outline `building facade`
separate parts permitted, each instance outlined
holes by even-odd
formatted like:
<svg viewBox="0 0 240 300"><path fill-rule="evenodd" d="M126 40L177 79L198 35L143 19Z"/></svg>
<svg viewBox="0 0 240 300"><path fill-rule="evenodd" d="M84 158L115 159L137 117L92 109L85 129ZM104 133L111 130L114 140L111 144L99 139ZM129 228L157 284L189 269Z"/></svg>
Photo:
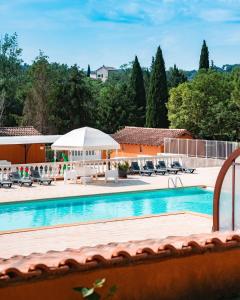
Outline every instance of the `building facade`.
<svg viewBox="0 0 240 300"><path fill-rule="evenodd" d="M115 68L106 66L103 65L103 66L97 69L96 71L92 72L91 71L90 77L93 79L98 79L102 81L103 82L104 82L109 78L109 74L112 72L117 71Z"/></svg>
<svg viewBox="0 0 240 300"><path fill-rule="evenodd" d="M59 136L56 135L52 136L44 136L32 126L25 127L0 127L0 161L7 161L13 164L37 163L46 162L46 144L50 144L54 142Z"/></svg>
<svg viewBox="0 0 240 300"><path fill-rule="evenodd" d="M112 153L111 157L132 157L148 155L156 155L164 152L164 138L175 138L194 139L191 133L184 129L167 129L155 128L133 127L125 127L111 136L120 144L121 148L117 153Z"/></svg>

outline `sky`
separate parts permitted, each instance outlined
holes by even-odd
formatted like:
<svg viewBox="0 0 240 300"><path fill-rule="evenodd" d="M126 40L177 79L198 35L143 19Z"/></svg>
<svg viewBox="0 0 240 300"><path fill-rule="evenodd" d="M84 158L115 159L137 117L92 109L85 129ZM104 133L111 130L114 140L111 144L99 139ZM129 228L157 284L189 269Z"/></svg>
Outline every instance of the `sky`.
<svg viewBox="0 0 240 300"><path fill-rule="evenodd" d="M41 50L48 56L50 61L54 61L71 65L77 63L81 68L86 69L89 63L93 70L104 64L108 66L118 67L133 60L136 54L142 66L147 67L151 64L152 57L156 52L157 47L161 45L167 69L175 64L180 68L187 70L198 68L200 49L204 38L207 42L211 59L217 65L240 63L240 0L93 0L0 0L0 33L2 37L6 33L10 34L17 32L19 44L23 51L22 57L25 62L31 63Z"/></svg>

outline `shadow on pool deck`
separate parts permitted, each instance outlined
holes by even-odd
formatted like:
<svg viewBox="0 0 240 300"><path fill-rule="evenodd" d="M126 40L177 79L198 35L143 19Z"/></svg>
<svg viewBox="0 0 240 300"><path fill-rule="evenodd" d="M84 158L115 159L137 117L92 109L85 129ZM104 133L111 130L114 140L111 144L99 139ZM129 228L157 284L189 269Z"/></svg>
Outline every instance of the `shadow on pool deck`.
<svg viewBox="0 0 240 300"><path fill-rule="evenodd" d="M108 181L106 184L104 180L99 180L95 181L95 180L91 183L87 185L100 186L112 187L117 186L127 186L138 185L138 186L143 185L147 185L151 184L142 180L136 179L129 179L131 178L124 180L120 180L116 183L113 181Z"/></svg>

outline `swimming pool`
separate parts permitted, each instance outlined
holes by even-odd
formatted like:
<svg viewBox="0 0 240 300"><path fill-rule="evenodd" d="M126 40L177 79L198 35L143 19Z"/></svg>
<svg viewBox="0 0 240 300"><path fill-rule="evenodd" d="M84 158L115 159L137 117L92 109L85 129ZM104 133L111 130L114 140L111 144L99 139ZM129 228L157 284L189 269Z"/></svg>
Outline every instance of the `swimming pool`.
<svg viewBox="0 0 240 300"><path fill-rule="evenodd" d="M90 221L103 220L118 218L122 218L183 211L190 211L212 215L212 206L213 192L199 187L192 187L190 188L166 189L162 190L142 191L131 192L90 196L85 196L40 200L10 203L0 204L0 230L9 230L39 227Z"/></svg>

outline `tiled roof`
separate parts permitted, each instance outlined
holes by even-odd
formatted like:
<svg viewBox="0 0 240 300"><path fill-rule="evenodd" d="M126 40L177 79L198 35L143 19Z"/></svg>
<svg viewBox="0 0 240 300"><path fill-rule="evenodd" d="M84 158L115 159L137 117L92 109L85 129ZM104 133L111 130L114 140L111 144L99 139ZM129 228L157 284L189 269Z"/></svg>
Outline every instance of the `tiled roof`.
<svg viewBox="0 0 240 300"><path fill-rule="evenodd" d="M111 243L107 245L101 245L94 247L84 247L77 250L71 249L67 249L61 252L54 251L50 251L44 254L34 253L28 256L17 256L7 259L0 259L0 287L12 282L39 278L51 276L58 276L69 272L89 270L96 268L113 267L118 265L133 264L142 261L157 259L169 259L184 256L184 257L199 254L203 254L210 251L217 252L240 247L240 236L233 232L215 232L211 234L206 234L194 235L186 237L170 237L163 240L154 240L136 241L124 243Z"/></svg>
<svg viewBox="0 0 240 300"><path fill-rule="evenodd" d="M41 133L32 126L27 126L25 127L0 127L0 136L26 136L41 135Z"/></svg>
<svg viewBox="0 0 240 300"><path fill-rule="evenodd" d="M114 134L111 136L120 144L134 144L149 145L158 146L163 144L164 142L164 138L176 138L180 137L185 134L192 135L185 129L169 129L155 128L133 127L129 127L127 126L121 130L118 131Z"/></svg>
<svg viewBox="0 0 240 300"><path fill-rule="evenodd" d="M117 70L113 67L107 66L104 65L100 67L96 70L96 72L101 69L104 68L109 71L112 71Z"/></svg>

